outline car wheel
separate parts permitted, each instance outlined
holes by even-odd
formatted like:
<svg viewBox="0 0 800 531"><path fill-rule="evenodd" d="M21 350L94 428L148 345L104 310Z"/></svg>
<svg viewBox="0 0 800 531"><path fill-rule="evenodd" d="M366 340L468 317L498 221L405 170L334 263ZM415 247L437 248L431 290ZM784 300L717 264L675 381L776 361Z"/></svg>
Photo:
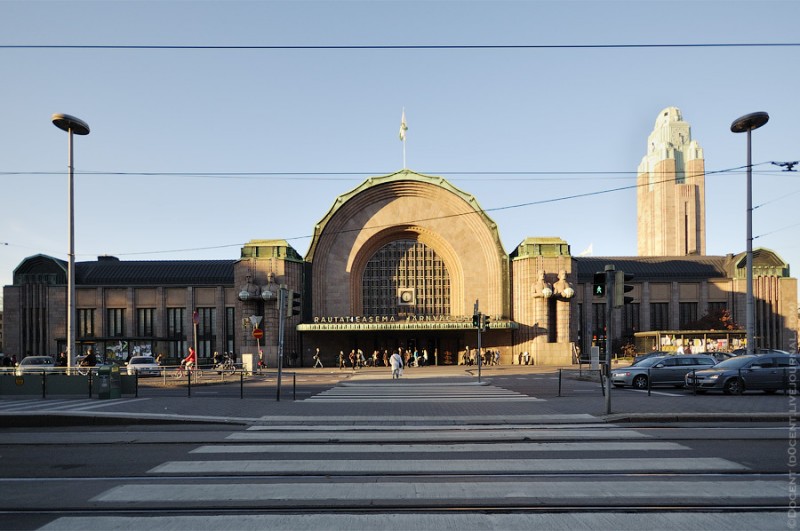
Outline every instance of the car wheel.
<svg viewBox="0 0 800 531"><path fill-rule="evenodd" d="M738 378L732 378L726 382L723 390L725 394L739 394L743 393L744 389L744 385L742 381Z"/></svg>
<svg viewBox="0 0 800 531"><path fill-rule="evenodd" d="M648 385L648 378L644 375L637 375L632 381L632 386L637 389L647 389Z"/></svg>

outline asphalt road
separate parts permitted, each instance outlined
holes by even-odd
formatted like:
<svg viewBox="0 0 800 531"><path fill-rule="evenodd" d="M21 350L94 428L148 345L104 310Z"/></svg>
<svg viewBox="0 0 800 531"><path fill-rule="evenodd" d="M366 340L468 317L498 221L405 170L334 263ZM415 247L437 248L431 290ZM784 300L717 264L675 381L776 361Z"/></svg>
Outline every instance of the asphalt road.
<svg viewBox="0 0 800 531"><path fill-rule="evenodd" d="M683 389L659 389L650 394L628 389L613 390L614 416L604 416L604 398L598 382L591 374L523 373L495 369L465 376L452 371L448 377L427 369L410 369L401 381L391 381L383 371L305 371L284 379L282 402L275 401L276 375L265 374L246 382L209 383L188 388L152 379L141 383L139 397L117 400L20 397L0 401L1 529L428 529L770 529L792 527L795 496L795 427L792 420L780 420L795 406L791 395L697 396Z"/></svg>

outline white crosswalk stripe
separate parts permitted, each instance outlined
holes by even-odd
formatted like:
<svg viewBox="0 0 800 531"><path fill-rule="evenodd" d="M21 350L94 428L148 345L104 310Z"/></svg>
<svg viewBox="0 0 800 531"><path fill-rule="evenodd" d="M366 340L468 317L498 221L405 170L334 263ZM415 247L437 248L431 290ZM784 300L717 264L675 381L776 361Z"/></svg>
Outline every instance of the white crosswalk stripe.
<svg viewBox="0 0 800 531"><path fill-rule="evenodd" d="M309 398L305 401L320 402L388 402L400 400L421 400L439 402L480 401L526 401L530 402L541 401L541 399L491 385L482 385L471 382L446 384L438 383L410 383L389 381L387 382L353 383L343 383Z"/></svg>
<svg viewBox="0 0 800 531"><path fill-rule="evenodd" d="M32 399L12 400L0 402L0 413L5 412L40 412L44 413L51 412L77 412L98 409L118 405L118 401L112 400L87 399ZM126 399L126 404L130 404L137 401L150 400L147 398L136 398L134 399Z"/></svg>
<svg viewBox="0 0 800 531"><path fill-rule="evenodd" d="M760 512L757 519L746 513L672 511L668 518L650 512L641 520L630 512L579 513L595 517L576 521L571 514L559 513L554 521L536 511L522 511L492 519L479 508L495 506L511 507L596 506L646 506L669 499L673 506L715 504L722 494L730 505L751 506L788 499L790 486L784 479L758 476L752 479L735 474L749 470L745 465L721 458L695 456L687 445L655 439L634 429L595 422L585 415L554 415L560 423L533 424L499 418L493 423L472 423L473 417L451 418L455 425L409 416L325 416L305 424L294 424L292 418L274 415L268 423L228 434L224 442L199 446L183 459L166 461L146 472L152 478L119 484L90 498L101 507L125 507L126 511L167 503L187 509L212 505L248 511L253 507L295 514L227 514L221 520L212 514L201 520L187 513L170 516L78 516L59 518L41 529L111 528L146 529L211 529L219 527L242 529L306 529L315 522L325 529L396 529L550 528L589 529L604 528L627 529L646 524L650 528L719 528L774 527L786 514L776 510ZM453 507L474 507L465 521L459 513L416 514L407 507L418 507L433 511ZM712 476L663 479L650 474L710 472ZM362 507L379 507L381 515L357 514ZM636 474L623 480L608 477L628 472Z"/></svg>

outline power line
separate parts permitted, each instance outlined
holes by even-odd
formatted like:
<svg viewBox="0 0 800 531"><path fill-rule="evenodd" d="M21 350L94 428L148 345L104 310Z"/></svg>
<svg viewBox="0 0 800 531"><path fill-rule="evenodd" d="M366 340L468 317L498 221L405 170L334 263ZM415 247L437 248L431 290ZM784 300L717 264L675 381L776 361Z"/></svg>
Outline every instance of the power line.
<svg viewBox="0 0 800 531"><path fill-rule="evenodd" d="M674 180L674 175L658 181L639 183L602 190L568 195L559 197L484 209L453 214L395 222L388 224L363 227L338 231L334 234L343 234L365 230L376 230L401 224L412 224L430 221L453 218L484 213L497 212L531 206L560 202L575 199L602 195L610 193L670 182ZM111 253L117 256L131 256L188 252L220 249L234 247L242 247L242 243L191 248L123 253ZM703 172L703 176L736 172L748 166L740 166L732 168ZM292 237L282 238L287 241L292 241L313 238L315 235L304 235ZM764 236L796 226L792 225L756 237ZM94 256L99 253L79 253L80 256ZM769 164L772 162L753 163L753 167ZM463 172L475 174L491 174L496 172ZM350 175L350 173L325 172L321 174L337 174ZM312 172L298 172L298 174L311 175L320 175ZM362 175L362 172L354 172L352 175ZM438 172L441 174L461 172ZM512 172L526 174L535 172ZM588 174L605 172L584 172ZM581 172L560 172L564 173L583 173ZM636 172L617 172L627 174Z"/></svg>
<svg viewBox="0 0 800 531"><path fill-rule="evenodd" d="M483 50L546 49L628 49L679 48L758 48L799 47L800 43L790 42L773 43L763 42L743 43L641 43L581 44L445 44L441 45L431 44L381 45L143 45L139 44L127 45L98 44L78 45L56 44L45 45L37 44L12 44L0 45L0 49L46 49L105 50L109 49L120 50L287 50L470 50L479 49Z"/></svg>
<svg viewBox="0 0 800 531"><path fill-rule="evenodd" d="M107 175L112 176L171 177L228 178L266 178L272 180L307 178L307 180L348 180L352 177L387 175L394 173L385 171L317 172L302 171L296 172L194 172L182 171L176 172L154 171L147 172L135 171L117 171L85 170L74 172L78 175ZM504 178L491 180L552 180L547 178L535 179L514 179L513 177L574 176L586 176L593 179L599 176L614 176L619 179L627 179L639 175L637 171L621 171L575 170L571 171L525 170L501 171L445 171L425 170L418 173L440 176L500 176ZM44 176L55 175L62 175L64 171L0 171L0 175L40 175ZM740 170L746 170L746 165L734 168L706 172L706 175L721 173L736 173ZM761 174L781 174L787 172L775 169L757 172ZM753 164L753 168L774 163L769 161Z"/></svg>

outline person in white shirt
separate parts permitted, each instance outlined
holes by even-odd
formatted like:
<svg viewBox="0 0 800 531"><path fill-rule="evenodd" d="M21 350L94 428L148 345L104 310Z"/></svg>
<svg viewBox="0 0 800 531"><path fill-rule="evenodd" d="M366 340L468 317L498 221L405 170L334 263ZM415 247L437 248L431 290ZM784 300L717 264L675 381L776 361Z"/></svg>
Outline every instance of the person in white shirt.
<svg viewBox="0 0 800 531"><path fill-rule="evenodd" d="M394 351L390 359L390 364L392 368L392 379L397 379L401 376L403 366L403 362L402 358L397 351Z"/></svg>

